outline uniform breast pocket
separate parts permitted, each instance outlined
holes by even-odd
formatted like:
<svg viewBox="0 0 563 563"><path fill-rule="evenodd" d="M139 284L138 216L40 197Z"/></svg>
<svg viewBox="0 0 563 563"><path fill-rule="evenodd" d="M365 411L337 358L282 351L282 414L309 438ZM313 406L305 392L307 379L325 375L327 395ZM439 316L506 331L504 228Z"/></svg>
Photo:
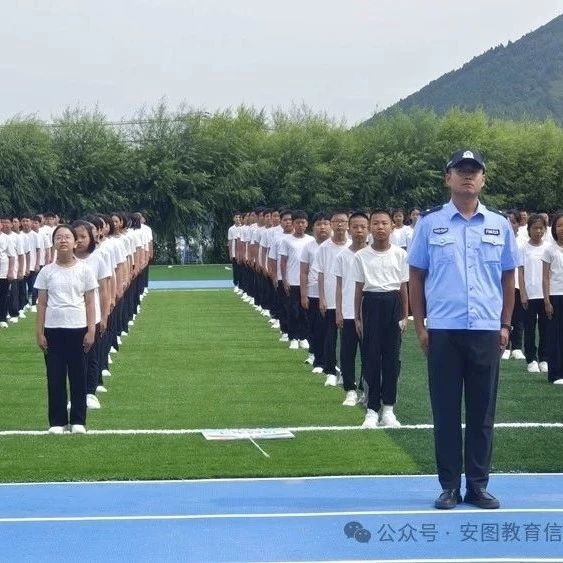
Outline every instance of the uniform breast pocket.
<svg viewBox="0 0 563 563"><path fill-rule="evenodd" d="M483 261L489 263L500 263L504 246L504 241L498 236L483 235L481 239L480 252Z"/></svg>
<svg viewBox="0 0 563 563"><path fill-rule="evenodd" d="M452 262L455 260L455 238L451 236L438 236L429 238L429 251L431 260L437 263Z"/></svg>

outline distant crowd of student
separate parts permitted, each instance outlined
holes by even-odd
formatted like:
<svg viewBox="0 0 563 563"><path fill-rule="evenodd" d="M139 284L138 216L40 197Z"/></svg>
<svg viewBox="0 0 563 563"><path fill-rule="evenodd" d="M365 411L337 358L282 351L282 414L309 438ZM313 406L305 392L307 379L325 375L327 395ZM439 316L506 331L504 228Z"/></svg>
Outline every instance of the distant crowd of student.
<svg viewBox="0 0 563 563"><path fill-rule="evenodd" d="M134 322L148 285L148 265L152 255L152 232L141 213L115 212L109 215L91 214L70 224L62 224L55 213L10 215L0 215L0 328L5 329L32 313L36 314L36 341L45 356L48 390L49 433L60 434L70 430L74 433L86 433L86 408L96 409L102 407L97 394L107 392L103 378L110 376L111 353L115 353ZM69 382L70 402L67 396L67 377Z"/></svg>
<svg viewBox="0 0 563 563"><path fill-rule="evenodd" d="M310 221L306 212L260 208L253 211L236 214L227 235L235 292L269 320L272 328L280 331L280 341L288 343L291 350L306 349L313 373L325 375L325 386L343 385L345 393L343 405L350 407L362 402L366 407L363 428L401 426L394 411L400 367L400 339L408 324L408 252L421 211L413 208L406 224L403 210L375 210L370 213L339 211L315 214ZM510 210L506 215L512 226L520 250L521 264L516 273L516 294L509 348L502 354L502 359L525 359L528 373L546 373L549 382L563 385L563 212L551 217L544 213L529 214L522 210ZM358 349L361 357L361 374L356 373L355 360ZM337 362L337 341L340 331L340 354Z"/></svg>

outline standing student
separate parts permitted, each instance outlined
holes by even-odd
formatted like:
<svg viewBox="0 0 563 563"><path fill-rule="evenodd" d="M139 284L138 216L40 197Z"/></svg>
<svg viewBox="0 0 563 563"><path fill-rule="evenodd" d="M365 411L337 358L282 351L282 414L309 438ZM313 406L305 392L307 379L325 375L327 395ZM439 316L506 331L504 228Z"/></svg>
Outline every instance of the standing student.
<svg viewBox="0 0 563 563"><path fill-rule="evenodd" d="M410 277L410 299L416 333L421 347L428 358L428 377L434 425L435 452L439 482L443 490L434 503L437 509L451 509L461 502L461 477L464 464L467 490L464 501L484 509L499 508L500 502L487 491L491 462L494 424L500 357L508 343L514 298L514 271L520 260L513 231L502 213L487 208L478 200L485 183L485 164L481 155L471 150L463 150L454 153L446 165L445 182L451 193L450 201L427 212L419 219L409 251ZM461 403L465 394L465 440L462 439Z"/></svg>
<svg viewBox="0 0 563 563"><path fill-rule="evenodd" d="M393 229L390 238L391 243L406 250L410 240L413 228L404 223L404 211L400 208L392 210L392 215Z"/></svg>
<svg viewBox="0 0 563 563"><path fill-rule="evenodd" d="M319 295L319 309L324 325L323 368L326 375L325 386L336 386L338 382L336 374L336 353L337 337L336 314L336 277L333 270L336 258L340 252L349 245L348 236L348 214L341 211L331 212L331 224L332 234L331 238L321 244L312 265L313 271L317 272Z"/></svg>
<svg viewBox="0 0 563 563"><path fill-rule="evenodd" d="M336 277L336 325L340 330L340 363L343 385L346 395L343 406L353 406L357 404L358 400L355 370L355 364L356 354L359 343L359 336L356 329L354 304L355 294L355 279L353 271L355 254L366 247L369 222L368 216L360 212L354 212L349 219L349 231L353 242L341 251L336 258L333 268L333 272Z"/></svg>
<svg viewBox="0 0 563 563"><path fill-rule="evenodd" d="M518 271L521 304L524 312L524 350L529 373L548 372L547 353L547 319L543 300L542 279L543 264L542 260L545 249L549 243L543 240L547 225L545 218L538 214L532 214L528 220L528 231L529 239L520 247L521 261ZM539 336L538 346L536 346L536 327L538 328Z"/></svg>
<svg viewBox="0 0 563 563"><path fill-rule="evenodd" d="M239 292L238 266L236 259L236 240L240 238L241 216L240 212L236 212L233 216L233 224L229 227L227 235L227 247L233 273L233 281L235 294Z"/></svg>
<svg viewBox="0 0 563 563"><path fill-rule="evenodd" d="M307 338L308 329L306 312L301 303L300 288L300 262L304 247L314 238L305 232L308 225L308 217L306 212L299 210L292 213L293 234L282 239L279 252L282 281L283 288L288 300L288 336L290 349L309 349Z"/></svg>
<svg viewBox="0 0 563 563"><path fill-rule="evenodd" d="M548 245L542 258L543 266L542 286L545 312L548 319L548 382L563 386L563 212L559 212L554 217L551 227L551 234L554 242Z"/></svg>
<svg viewBox="0 0 563 563"><path fill-rule="evenodd" d="M66 383L68 377L71 397L70 422L72 433L85 433L86 411L86 355L94 343L95 333L95 314L94 291L98 285L93 272L85 263L78 260L74 255L77 234L68 225L60 225L53 230L53 243L57 254L55 262L44 267L38 274L35 285L38 290L36 336L37 343L45 355L47 371L49 433L62 435L69 421Z"/></svg>
<svg viewBox="0 0 563 563"><path fill-rule="evenodd" d="M0 232L0 328L8 328L7 318L8 314L8 298L9 284L14 278L13 274L15 261L17 257L14 241L2 229ZM7 216L0 216L0 225L8 221Z"/></svg>
<svg viewBox="0 0 563 563"><path fill-rule="evenodd" d="M400 369L400 356L401 334L406 330L408 314L407 282L409 277L406 251L390 243L390 236L393 228L390 214L383 210L374 210L370 216L370 229L373 240L372 244L356 253L354 259L354 277L356 282L354 306L356 329L362 340L362 358L364 378L368 386L367 412L362 427L367 428L374 428L378 426L398 427L400 424L394 412L397 394L397 386Z"/></svg>
<svg viewBox="0 0 563 563"><path fill-rule="evenodd" d="M311 267L319 248L331 235L330 214L318 213L313 218L313 240L308 243L303 250L300 261L300 285L301 305L306 310L308 323L308 340L310 347L310 356L306 361L313 364L313 373L323 373L323 353L325 334L325 327L319 307L318 273Z"/></svg>

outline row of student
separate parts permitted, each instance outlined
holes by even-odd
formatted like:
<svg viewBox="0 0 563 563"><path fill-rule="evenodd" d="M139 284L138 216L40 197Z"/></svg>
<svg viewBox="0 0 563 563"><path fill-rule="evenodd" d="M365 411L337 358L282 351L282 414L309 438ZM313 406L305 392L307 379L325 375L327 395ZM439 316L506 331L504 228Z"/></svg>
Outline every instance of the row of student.
<svg viewBox="0 0 563 563"><path fill-rule="evenodd" d="M346 395L343 404L351 407L359 403L358 388L365 382L367 407L363 427L400 426L394 411L400 366L399 360L401 336L407 325L408 304L407 293L408 270L405 250L390 243L393 226L391 215L383 210L373 211L369 217L360 211L349 216L345 211L314 215L312 222L313 236L306 234L308 219L304 211L273 211L260 209L257 214L257 228L238 224L240 215L235 216L236 229L230 230L230 248L235 280L235 291L271 319L272 327L281 329L281 341L289 342L290 349L309 348L313 372L326 374L325 386L335 386L342 382ZM336 341L339 328L341 332L340 360L341 376L337 376ZM355 358L359 347L361 358L361 377L355 373Z"/></svg>
<svg viewBox="0 0 563 563"><path fill-rule="evenodd" d="M52 261L52 232L58 221L58 217L53 213L47 213L34 215L27 213L16 216L4 214L0 216L0 328L8 328L9 323L17 323L19 319L26 319L25 312L30 309L35 310L36 292L32 289L36 275L41 268Z"/></svg>
<svg viewBox="0 0 563 563"><path fill-rule="evenodd" d="M515 281L515 303L512 319L512 331L510 335L511 350L507 349L503 354L503 359L513 358L526 360L528 373L546 372L550 383L563 384L563 366L560 359L561 351L561 324L560 299L563 294L563 213L555 214L550 224L548 215L543 213L524 215L528 218L525 233L520 224L519 211L509 211L507 215L513 228L520 254L520 262Z"/></svg>
<svg viewBox="0 0 563 563"><path fill-rule="evenodd" d="M90 215L69 225L55 225L52 234L52 261L39 269L34 284L37 295L36 341L45 355L48 392L49 433L62 435L69 426L73 433L85 433L86 408L101 408L97 394L107 391L103 381L103 376L110 376L109 365L112 361L109 353L118 351L122 337L127 336L129 327L133 325L148 284L148 264L152 254L152 232L139 212L132 214L117 212L110 215ZM67 378L71 400L67 403Z"/></svg>

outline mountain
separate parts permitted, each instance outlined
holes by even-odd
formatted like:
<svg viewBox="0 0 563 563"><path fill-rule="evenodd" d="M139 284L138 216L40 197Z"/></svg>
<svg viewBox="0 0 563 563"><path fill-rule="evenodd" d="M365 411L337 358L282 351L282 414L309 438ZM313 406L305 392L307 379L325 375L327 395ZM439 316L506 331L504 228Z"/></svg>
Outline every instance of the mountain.
<svg viewBox="0 0 563 563"><path fill-rule="evenodd" d="M492 48L483 54L474 58L460 69L452 71L431 82L420 90L370 118L364 123L368 125L382 115L399 110L407 111L416 106L432 109L441 116L454 106L467 110L473 110L480 107L491 117L515 120L529 119L540 120L552 118L563 125L563 14L514 42Z"/></svg>

